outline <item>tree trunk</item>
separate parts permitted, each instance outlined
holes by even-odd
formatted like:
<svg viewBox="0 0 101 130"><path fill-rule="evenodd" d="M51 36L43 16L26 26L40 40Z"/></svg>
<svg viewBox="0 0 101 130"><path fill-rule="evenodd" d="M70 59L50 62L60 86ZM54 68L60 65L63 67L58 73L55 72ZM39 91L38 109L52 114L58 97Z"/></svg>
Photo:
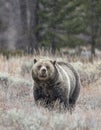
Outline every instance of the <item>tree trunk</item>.
<svg viewBox="0 0 101 130"><path fill-rule="evenodd" d="M95 43L95 38L92 34L91 41L91 61L93 64L93 60L95 56L95 49L96 41Z"/></svg>
<svg viewBox="0 0 101 130"><path fill-rule="evenodd" d="M55 0L53 3L53 21L51 22L53 22L52 26L53 34L51 46L52 48L52 54L54 55L56 51L56 37L55 35L56 31L55 33L56 29L56 21L55 17L57 16L57 9L56 8L57 4L57 0Z"/></svg>
<svg viewBox="0 0 101 130"><path fill-rule="evenodd" d="M53 39L51 45L52 50L51 51L53 55L55 54L56 50L56 43L55 36L53 36Z"/></svg>
<svg viewBox="0 0 101 130"><path fill-rule="evenodd" d="M37 13L38 9L38 1L36 0L32 1L34 0L29 0L28 3L30 16L29 19L29 49L30 53L33 53L35 49L36 52L38 52L38 33L36 33L37 24L39 23L37 23L38 21Z"/></svg>
<svg viewBox="0 0 101 130"><path fill-rule="evenodd" d="M20 8L20 15L21 19L20 17L21 21L21 26L22 30L21 28L21 34L22 38L21 39L20 48L25 50L26 49L28 48L28 28L27 17L28 19L27 14L27 4L26 0L19 0Z"/></svg>
<svg viewBox="0 0 101 130"><path fill-rule="evenodd" d="M97 25L96 27L95 17L96 19L95 12L95 0L91 0L91 16L92 20L91 25L91 61L93 64L93 59L95 55L95 51L96 39L96 35L97 27L96 29Z"/></svg>

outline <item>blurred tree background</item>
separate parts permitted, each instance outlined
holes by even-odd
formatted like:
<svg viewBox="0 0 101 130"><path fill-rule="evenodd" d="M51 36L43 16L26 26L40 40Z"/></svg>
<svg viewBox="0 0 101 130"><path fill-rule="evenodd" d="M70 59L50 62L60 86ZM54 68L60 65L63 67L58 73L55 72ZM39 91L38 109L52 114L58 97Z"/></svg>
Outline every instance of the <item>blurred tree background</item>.
<svg viewBox="0 0 101 130"><path fill-rule="evenodd" d="M100 18L101 10L101 1L99 0L45 0L0 0L0 50L3 50L2 51L7 49L8 51L15 50L23 50L24 52L33 53L34 51L38 52L39 48L46 48L50 49L53 54L54 54L56 50L61 50L59 49L69 47L74 48L80 48L80 46L85 46L89 45L91 48L91 52L92 56L95 55L95 48L97 47L101 49L101 37L100 39L101 31L101 16Z"/></svg>

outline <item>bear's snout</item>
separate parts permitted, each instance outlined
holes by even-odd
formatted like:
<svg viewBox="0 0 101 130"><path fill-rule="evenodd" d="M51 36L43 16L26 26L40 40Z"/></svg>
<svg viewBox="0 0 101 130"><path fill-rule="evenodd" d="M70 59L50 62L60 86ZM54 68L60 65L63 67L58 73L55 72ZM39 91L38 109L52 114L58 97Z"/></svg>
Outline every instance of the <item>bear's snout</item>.
<svg viewBox="0 0 101 130"><path fill-rule="evenodd" d="M42 66L44 67L41 67L40 71L42 74L46 74L46 70L47 71L46 67Z"/></svg>
<svg viewBox="0 0 101 130"><path fill-rule="evenodd" d="M41 73L45 73L46 71L46 69L44 67L41 71L43 72Z"/></svg>

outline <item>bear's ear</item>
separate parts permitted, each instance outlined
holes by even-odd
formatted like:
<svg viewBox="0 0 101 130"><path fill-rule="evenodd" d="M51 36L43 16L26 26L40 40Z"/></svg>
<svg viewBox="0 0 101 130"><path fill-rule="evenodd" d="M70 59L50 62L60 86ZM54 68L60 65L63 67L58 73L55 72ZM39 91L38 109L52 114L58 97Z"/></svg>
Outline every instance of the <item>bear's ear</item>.
<svg viewBox="0 0 101 130"><path fill-rule="evenodd" d="M36 58L35 60L34 58L34 65L37 61Z"/></svg>
<svg viewBox="0 0 101 130"><path fill-rule="evenodd" d="M54 66L56 63L56 61L51 61L51 62Z"/></svg>

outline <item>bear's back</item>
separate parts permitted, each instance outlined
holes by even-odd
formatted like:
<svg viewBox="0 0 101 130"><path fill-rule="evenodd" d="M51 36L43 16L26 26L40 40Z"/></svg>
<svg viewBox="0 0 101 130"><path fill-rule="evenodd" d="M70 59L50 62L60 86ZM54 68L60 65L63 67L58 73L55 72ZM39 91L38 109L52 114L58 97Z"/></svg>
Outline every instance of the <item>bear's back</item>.
<svg viewBox="0 0 101 130"><path fill-rule="evenodd" d="M67 63L61 62L57 62L58 66L57 64L58 68L58 71L61 73L58 75L61 75L64 82L65 83L67 84L70 84L70 88L71 92L70 92L72 95L72 91L73 92L75 88L76 82L77 78L76 80L76 75L75 74L76 72L72 65ZM69 83L68 82L67 80L69 80ZM72 89L71 90L71 88L72 88Z"/></svg>

